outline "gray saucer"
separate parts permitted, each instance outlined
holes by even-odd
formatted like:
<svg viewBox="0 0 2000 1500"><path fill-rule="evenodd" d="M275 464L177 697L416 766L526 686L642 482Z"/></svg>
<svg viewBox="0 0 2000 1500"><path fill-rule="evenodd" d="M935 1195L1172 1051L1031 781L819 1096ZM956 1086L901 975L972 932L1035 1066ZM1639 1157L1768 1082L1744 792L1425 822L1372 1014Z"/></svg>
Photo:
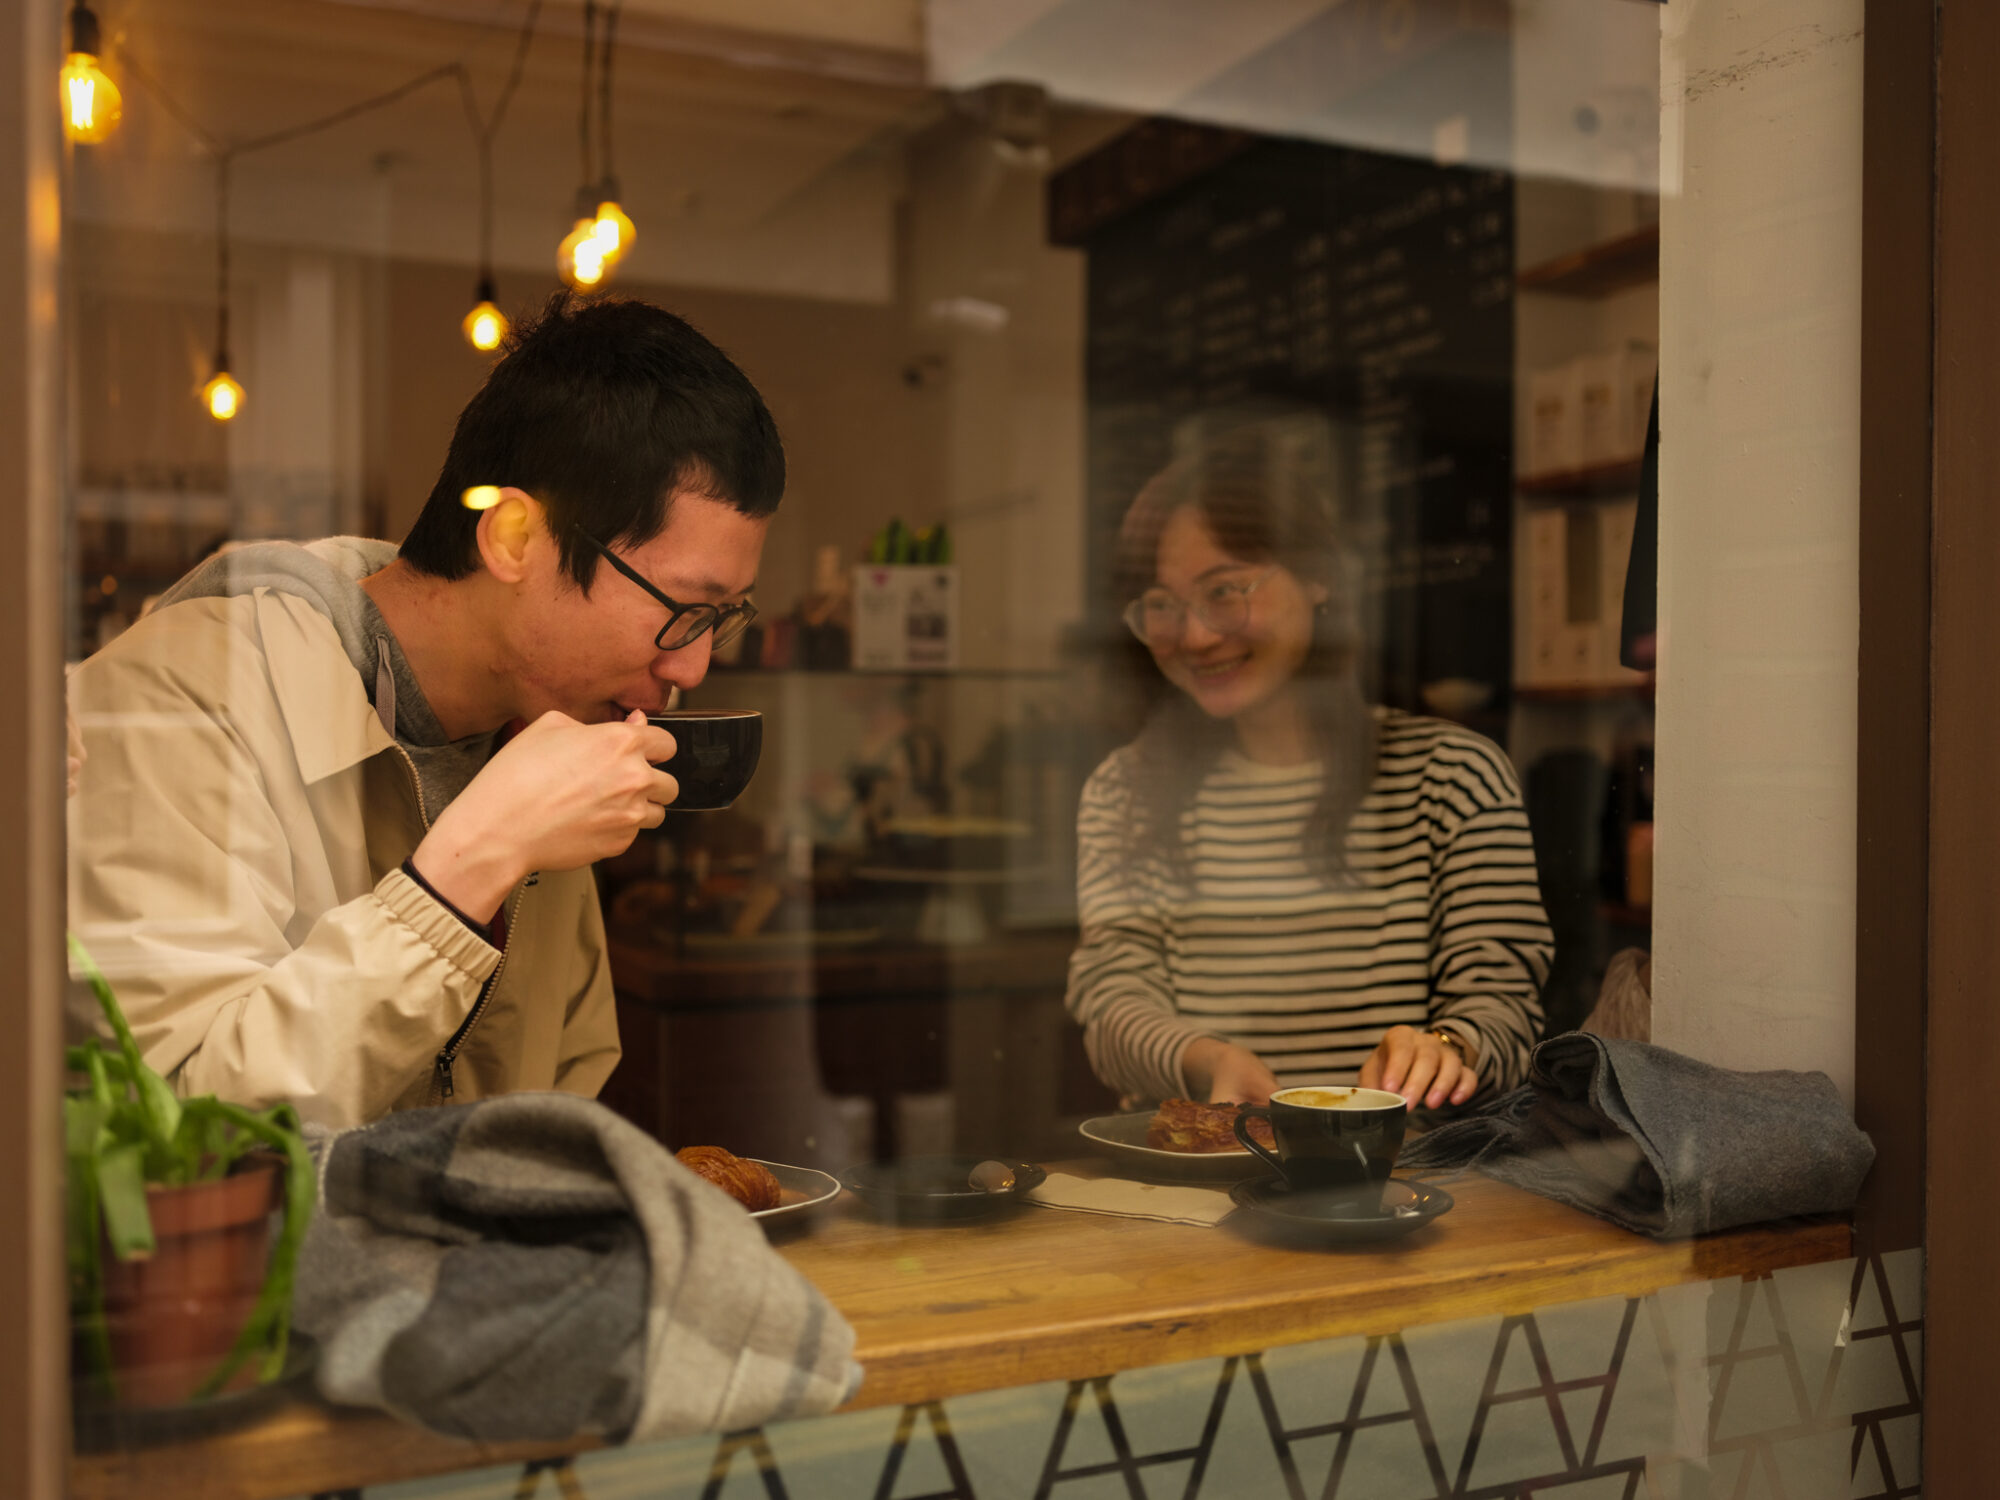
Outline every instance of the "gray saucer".
<svg viewBox="0 0 2000 1500"><path fill-rule="evenodd" d="M1231 1191L1232 1199L1254 1223L1296 1239L1329 1244L1363 1243L1398 1237L1426 1225L1451 1209L1455 1200L1441 1188L1424 1183L1392 1178L1384 1187L1379 1206L1357 1203L1351 1191L1336 1189L1293 1190L1282 1178L1274 1176L1238 1183Z"/></svg>

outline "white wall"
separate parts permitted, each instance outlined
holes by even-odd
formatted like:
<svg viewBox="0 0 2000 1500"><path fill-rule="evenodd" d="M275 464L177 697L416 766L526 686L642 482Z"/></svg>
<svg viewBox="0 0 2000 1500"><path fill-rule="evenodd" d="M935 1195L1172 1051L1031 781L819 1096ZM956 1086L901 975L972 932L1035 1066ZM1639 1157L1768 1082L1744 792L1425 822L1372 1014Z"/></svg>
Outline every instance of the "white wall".
<svg viewBox="0 0 2000 1500"><path fill-rule="evenodd" d="M1001 160L982 130L951 123L927 135L912 159L906 297L914 335L935 360L924 380L934 389L945 448L943 488L909 523L946 522L952 531L963 580L964 666L1037 670L1055 665L1062 630L1083 617L1085 258L1081 252L1048 245L1043 224L1044 175Z"/></svg>
<svg viewBox="0 0 2000 1500"><path fill-rule="evenodd" d="M1661 523L1655 990L1654 1040L1721 1065L1823 1069L1851 1096L1853 1063L1862 69L1862 0L1681 0L1663 8Z"/></svg>

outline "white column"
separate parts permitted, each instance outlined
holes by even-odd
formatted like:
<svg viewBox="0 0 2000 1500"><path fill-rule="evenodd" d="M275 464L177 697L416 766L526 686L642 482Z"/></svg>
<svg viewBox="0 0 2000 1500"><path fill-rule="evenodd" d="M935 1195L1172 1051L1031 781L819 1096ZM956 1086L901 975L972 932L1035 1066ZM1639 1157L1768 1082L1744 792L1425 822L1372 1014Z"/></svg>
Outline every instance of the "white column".
<svg viewBox="0 0 2000 1500"><path fill-rule="evenodd" d="M1660 615L1654 1040L1727 1067L1822 1069L1852 1097L1853 1043L1861 262L1862 0L1681 1L1663 8L1663 130Z"/></svg>

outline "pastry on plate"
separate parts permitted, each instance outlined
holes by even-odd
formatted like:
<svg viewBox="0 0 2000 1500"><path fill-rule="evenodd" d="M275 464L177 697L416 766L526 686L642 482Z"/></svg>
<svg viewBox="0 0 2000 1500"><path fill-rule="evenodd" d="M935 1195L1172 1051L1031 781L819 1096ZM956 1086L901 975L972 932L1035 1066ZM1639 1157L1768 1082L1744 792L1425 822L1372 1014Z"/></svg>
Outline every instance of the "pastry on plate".
<svg viewBox="0 0 2000 1500"><path fill-rule="evenodd" d="M781 1188L772 1173L760 1163L741 1158L723 1148L714 1146L692 1146L676 1151L676 1159L700 1176L723 1190L749 1210L755 1212L778 1207L781 1201Z"/></svg>
<svg viewBox="0 0 2000 1500"><path fill-rule="evenodd" d="M1186 1153L1242 1152L1243 1148L1233 1133L1238 1104L1208 1104L1177 1098L1163 1101L1149 1125L1145 1145L1154 1149ZM1251 1119L1250 1134L1266 1148L1276 1148L1269 1121L1261 1116Z"/></svg>

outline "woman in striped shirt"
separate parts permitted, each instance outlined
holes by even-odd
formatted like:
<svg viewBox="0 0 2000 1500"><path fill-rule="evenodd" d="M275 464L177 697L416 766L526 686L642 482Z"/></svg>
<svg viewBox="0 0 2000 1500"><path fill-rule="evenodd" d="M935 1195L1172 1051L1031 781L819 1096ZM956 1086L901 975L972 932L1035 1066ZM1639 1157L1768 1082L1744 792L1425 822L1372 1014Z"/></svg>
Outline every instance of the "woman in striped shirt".
<svg viewBox="0 0 2000 1500"><path fill-rule="evenodd" d="M1517 779L1499 748L1451 723L1368 707L1357 684L1358 631L1328 503L1294 476L1275 471L1255 434L1222 442L1154 479L1132 507L1119 535L1119 583L1128 622L1170 687L1136 739L1107 758L1084 789L1079 822L1080 945L1072 960L1067 998L1098 1076L1128 1097L1263 1101L1280 1086L1360 1081L1434 1109L1522 1082L1541 1016L1538 995L1553 952Z"/></svg>

